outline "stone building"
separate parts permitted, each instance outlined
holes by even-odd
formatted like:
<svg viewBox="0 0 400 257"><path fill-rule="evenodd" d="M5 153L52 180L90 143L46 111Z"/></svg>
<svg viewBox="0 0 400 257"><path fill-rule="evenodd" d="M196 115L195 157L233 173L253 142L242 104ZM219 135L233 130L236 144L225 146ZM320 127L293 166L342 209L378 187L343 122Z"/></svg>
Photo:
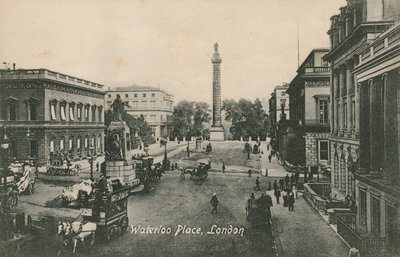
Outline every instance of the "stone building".
<svg viewBox="0 0 400 257"><path fill-rule="evenodd" d="M22 161L28 158L36 159L39 165L45 166L51 153L60 152L71 152L72 161L85 161L89 153L89 147L93 146L95 155L104 156L104 97L105 93L102 85L45 69L18 69L16 70L0 70L0 124L2 136L6 133L11 140L11 144L8 158Z"/></svg>
<svg viewBox="0 0 400 257"><path fill-rule="evenodd" d="M109 108L113 101L120 94L121 99L129 105L127 112L134 117L138 117L142 114L147 122L153 129L153 134L155 138L170 136L172 128L169 124L170 119L173 113L174 100L172 95L161 89L153 87L133 85L134 86L116 87L112 89L108 89L106 92L106 100L105 104L107 111Z"/></svg>
<svg viewBox="0 0 400 257"><path fill-rule="evenodd" d="M346 6L340 8L340 14L331 17L331 25L328 35L330 36L331 48L330 52L323 59L331 63L331 108L330 129L331 127L330 144L330 157L332 169L332 177L331 182L334 188L338 190L336 195L338 199L343 199L346 195L350 195L354 197L354 178L353 173L357 168L358 164L359 150L360 125L359 120L359 90L355 85L357 84L353 72L369 43L381 33L389 28L398 17L399 1L395 0L348 0Z"/></svg>
<svg viewBox="0 0 400 257"><path fill-rule="evenodd" d="M289 96L286 92L289 86L289 84L285 83L283 85L277 86L274 89L273 93L271 93L271 96L268 101L269 101L269 114L271 125L271 129L270 133L272 137L276 137L277 135L276 133L278 128L278 124L281 118L282 118L284 114L288 120L289 118ZM283 109L282 107L283 104Z"/></svg>
<svg viewBox="0 0 400 257"><path fill-rule="evenodd" d="M330 74L330 68L328 63L321 58L330 51L328 49L313 49L298 69L296 77L291 82L287 91L289 95L290 109L290 128L285 134L287 143L286 147L288 152L286 159L290 164L301 165L311 167L326 166L329 160L329 102L330 90L329 86Z"/></svg>
<svg viewBox="0 0 400 257"><path fill-rule="evenodd" d="M359 234L360 241L354 244L365 244L399 253L400 249L400 213L399 209L400 203L400 116L400 89L399 85L400 79L400 23L375 39L360 55L359 62L354 71L357 82L357 90L360 96L360 169L355 173L356 201L358 208L355 225L355 233ZM346 230L339 231L346 236Z"/></svg>

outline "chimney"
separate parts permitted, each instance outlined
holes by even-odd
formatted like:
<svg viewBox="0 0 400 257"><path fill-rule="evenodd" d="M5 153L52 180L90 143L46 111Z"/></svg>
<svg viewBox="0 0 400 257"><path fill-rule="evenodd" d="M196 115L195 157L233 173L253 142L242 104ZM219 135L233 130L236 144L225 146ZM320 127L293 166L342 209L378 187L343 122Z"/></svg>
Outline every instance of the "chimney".
<svg viewBox="0 0 400 257"><path fill-rule="evenodd" d="M16 65L17 64L13 63L13 69L15 72Z"/></svg>

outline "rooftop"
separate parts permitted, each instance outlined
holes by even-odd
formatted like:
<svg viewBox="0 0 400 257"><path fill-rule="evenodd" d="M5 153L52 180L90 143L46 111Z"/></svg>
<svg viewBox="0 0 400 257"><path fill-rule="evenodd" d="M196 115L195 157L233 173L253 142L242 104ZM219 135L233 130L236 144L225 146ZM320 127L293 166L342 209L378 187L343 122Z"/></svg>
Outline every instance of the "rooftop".
<svg viewBox="0 0 400 257"><path fill-rule="evenodd" d="M20 69L10 70L0 69L0 80L24 80L41 79L45 79L64 83L78 87L96 91L104 93L104 85L85 80L64 74L57 72L52 71L45 69Z"/></svg>
<svg viewBox="0 0 400 257"><path fill-rule="evenodd" d="M166 91L159 88L154 87L150 86L141 86L134 84L131 86L123 86L110 88L106 91L109 92L123 92L127 91L132 92L143 92L156 91L160 91L165 93L169 95Z"/></svg>

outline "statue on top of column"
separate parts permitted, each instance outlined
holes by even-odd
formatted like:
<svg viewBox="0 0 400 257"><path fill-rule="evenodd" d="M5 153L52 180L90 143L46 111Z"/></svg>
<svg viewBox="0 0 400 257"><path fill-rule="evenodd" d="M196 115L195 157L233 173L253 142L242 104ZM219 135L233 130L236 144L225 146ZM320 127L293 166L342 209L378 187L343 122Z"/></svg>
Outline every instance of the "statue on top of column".
<svg viewBox="0 0 400 257"><path fill-rule="evenodd" d="M215 52L218 53L218 44L217 41L214 45Z"/></svg>
<svg viewBox="0 0 400 257"><path fill-rule="evenodd" d="M125 110L125 106L129 107L129 105L122 100L120 96L121 95L117 95L117 97L111 105L110 107L114 108L113 109L113 121L122 121L122 115L124 114Z"/></svg>

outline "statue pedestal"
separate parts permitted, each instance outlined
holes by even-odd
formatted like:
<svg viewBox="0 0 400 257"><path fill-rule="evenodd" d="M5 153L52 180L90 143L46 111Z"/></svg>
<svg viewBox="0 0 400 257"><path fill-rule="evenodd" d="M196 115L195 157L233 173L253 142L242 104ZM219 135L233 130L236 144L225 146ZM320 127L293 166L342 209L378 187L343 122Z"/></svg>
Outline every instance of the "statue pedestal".
<svg viewBox="0 0 400 257"><path fill-rule="evenodd" d="M112 121L107 128L107 137L106 142L112 144L112 146L107 146L106 150L113 153L112 155L106 155L105 166L105 177L109 176L113 180L119 179L121 183L126 186L133 187L139 184L139 179L136 179L136 174L134 170L134 165L130 151L130 130L124 121Z"/></svg>
<svg viewBox="0 0 400 257"><path fill-rule="evenodd" d="M224 135L224 130L222 126L220 127L211 127L210 130L210 141L223 141L225 140Z"/></svg>

